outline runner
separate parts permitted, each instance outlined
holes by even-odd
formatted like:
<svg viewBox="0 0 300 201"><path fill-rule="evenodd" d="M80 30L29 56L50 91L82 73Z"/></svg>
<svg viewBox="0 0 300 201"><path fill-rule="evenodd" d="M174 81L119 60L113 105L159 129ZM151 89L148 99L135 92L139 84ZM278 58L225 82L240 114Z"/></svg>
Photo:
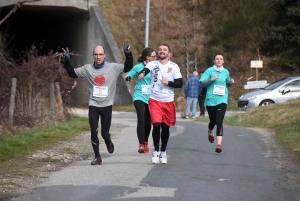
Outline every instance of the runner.
<svg viewBox="0 0 300 201"><path fill-rule="evenodd" d="M106 55L104 47L99 45L95 47L93 51L94 63L92 64L87 64L81 67L74 69L70 62L71 58L68 49L63 49L64 53L63 56L65 59L65 65L66 70L70 77L75 78L85 78L88 87L89 93L89 120L91 131L91 141L95 156L95 157L91 163L91 165L102 165L102 160L100 154L99 148L98 129L99 117L101 117L101 135L104 140L108 151L111 155L114 151L114 145L111 139L111 136L109 132L111 124L112 112L112 107L114 99L116 88L116 84L119 74L124 72L128 72L133 66L133 59L132 55L128 41L124 42L124 49L126 60L124 64L112 63L106 62L105 59Z"/></svg>
<svg viewBox="0 0 300 201"><path fill-rule="evenodd" d="M151 73L151 92L149 100L149 109L151 117L151 123L153 126L153 130L152 134L153 138L154 150L152 158L152 163L158 163L160 162L166 164L167 162L166 148L167 146L170 133L169 130L170 126L174 126L176 122L176 113L174 99L174 88L181 88L183 84L182 80L182 76L179 68L177 64L169 60L170 47L165 44L159 45L158 54L158 61L153 61L148 63L144 69L139 73L139 79L143 79L150 71ZM161 139L161 145L159 148L160 142Z"/></svg>
<svg viewBox="0 0 300 201"><path fill-rule="evenodd" d="M214 58L215 65L207 69L201 77L199 81L202 88L206 87L207 89L206 97L205 102L206 107L209 117L210 121L208 125L208 138L211 143L214 143L214 134L213 130L216 124L217 126L216 134L217 138L217 145L214 152L221 153L222 151L222 145L221 147L223 136L223 127L222 123L225 115L228 102L228 90L226 86L230 86L234 83L234 79L230 78L230 74L228 70L223 67L224 61L224 57L221 53L217 53Z"/></svg>
<svg viewBox="0 0 300 201"><path fill-rule="evenodd" d="M137 116L137 134L139 142L139 147L138 152L141 153L145 153L145 154L149 153L148 139L150 134L151 128L151 120L149 111L148 106L148 102L150 95L150 89L151 77L149 73L144 79L140 80L136 83L133 98L133 102L136 110ZM128 74L127 73L126 81L130 81L133 78L138 77L139 72L143 69L148 62L156 60L156 53L154 49L148 47L144 49L141 56L136 60L141 63L134 66Z"/></svg>

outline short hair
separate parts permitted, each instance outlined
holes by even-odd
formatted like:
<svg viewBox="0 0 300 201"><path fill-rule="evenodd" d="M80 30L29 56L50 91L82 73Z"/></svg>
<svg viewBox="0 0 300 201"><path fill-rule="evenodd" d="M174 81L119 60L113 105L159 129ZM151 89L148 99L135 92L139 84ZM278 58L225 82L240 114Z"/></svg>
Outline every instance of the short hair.
<svg viewBox="0 0 300 201"><path fill-rule="evenodd" d="M160 46L167 46L168 47L168 51L171 52L171 47L169 45L165 44L161 44Z"/></svg>
<svg viewBox="0 0 300 201"><path fill-rule="evenodd" d="M99 46L102 47L104 52L103 52L105 55L105 48L104 47L100 45L96 45L93 49L93 53L94 55L95 48Z"/></svg>
<svg viewBox="0 0 300 201"><path fill-rule="evenodd" d="M214 61L216 57L216 56L220 55L223 56L223 60L224 59L224 55L221 53L216 53L214 57Z"/></svg>
<svg viewBox="0 0 300 201"><path fill-rule="evenodd" d="M198 76L198 72L196 71L194 71L193 74L194 76Z"/></svg>

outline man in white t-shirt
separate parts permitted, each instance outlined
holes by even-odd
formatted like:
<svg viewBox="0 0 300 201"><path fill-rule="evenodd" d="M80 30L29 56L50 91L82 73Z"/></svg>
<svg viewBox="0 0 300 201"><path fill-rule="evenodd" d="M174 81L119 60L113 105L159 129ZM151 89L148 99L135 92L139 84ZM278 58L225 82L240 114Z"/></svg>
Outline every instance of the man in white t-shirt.
<svg viewBox="0 0 300 201"><path fill-rule="evenodd" d="M159 46L158 53L158 60L156 61L149 62L143 70L139 73L139 79L143 79L146 74L151 73L151 92L148 105L151 117L151 123L153 126L153 134L152 132L154 146L154 150L152 158L152 163L159 163L159 162L167 164L166 149L170 133L169 130L170 126L174 126L176 122L176 112L174 100L174 88L181 88L183 84L179 66L175 62L170 61L169 57L170 53L170 48L167 44L163 44ZM161 145L159 148L160 142L161 138Z"/></svg>

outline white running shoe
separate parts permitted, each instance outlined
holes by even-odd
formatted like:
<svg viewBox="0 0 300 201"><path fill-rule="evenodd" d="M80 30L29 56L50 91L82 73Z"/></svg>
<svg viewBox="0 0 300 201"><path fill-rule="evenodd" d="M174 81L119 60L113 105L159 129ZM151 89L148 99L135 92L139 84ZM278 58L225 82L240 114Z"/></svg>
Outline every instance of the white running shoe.
<svg viewBox="0 0 300 201"><path fill-rule="evenodd" d="M154 151L152 157L152 163L156 164L160 162L159 161L160 152Z"/></svg>
<svg viewBox="0 0 300 201"><path fill-rule="evenodd" d="M162 164L166 164L167 162L167 157L166 152L161 152L160 157L159 159Z"/></svg>

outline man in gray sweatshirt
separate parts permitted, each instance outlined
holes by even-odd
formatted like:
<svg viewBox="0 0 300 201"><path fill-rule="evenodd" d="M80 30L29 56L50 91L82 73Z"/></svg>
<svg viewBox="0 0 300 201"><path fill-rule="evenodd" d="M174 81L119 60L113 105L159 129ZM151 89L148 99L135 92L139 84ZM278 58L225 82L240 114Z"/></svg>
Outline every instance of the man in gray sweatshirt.
<svg viewBox="0 0 300 201"><path fill-rule="evenodd" d="M89 122L91 130L91 141L95 156L95 157L91 163L91 165L101 165L102 161L99 150L98 127L99 117L101 117L101 135L104 140L108 151L111 155L114 151L114 145L111 139L111 136L109 132L111 123L112 115L112 107L114 99L116 88L116 84L119 74L129 72L133 66L133 58L128 41L124 43L124 51L126 59L124 64L112 63L105 61L106 55L104 47L99 45L94 48L93 52L93 56L94 60L93 64L87 64L78 68L74 69L70 62L71 58L68 49L63 49L64 53L63 56L65 59L64 65L69 76L73 78L85 78L88 87L89 93Z"/></svg>

